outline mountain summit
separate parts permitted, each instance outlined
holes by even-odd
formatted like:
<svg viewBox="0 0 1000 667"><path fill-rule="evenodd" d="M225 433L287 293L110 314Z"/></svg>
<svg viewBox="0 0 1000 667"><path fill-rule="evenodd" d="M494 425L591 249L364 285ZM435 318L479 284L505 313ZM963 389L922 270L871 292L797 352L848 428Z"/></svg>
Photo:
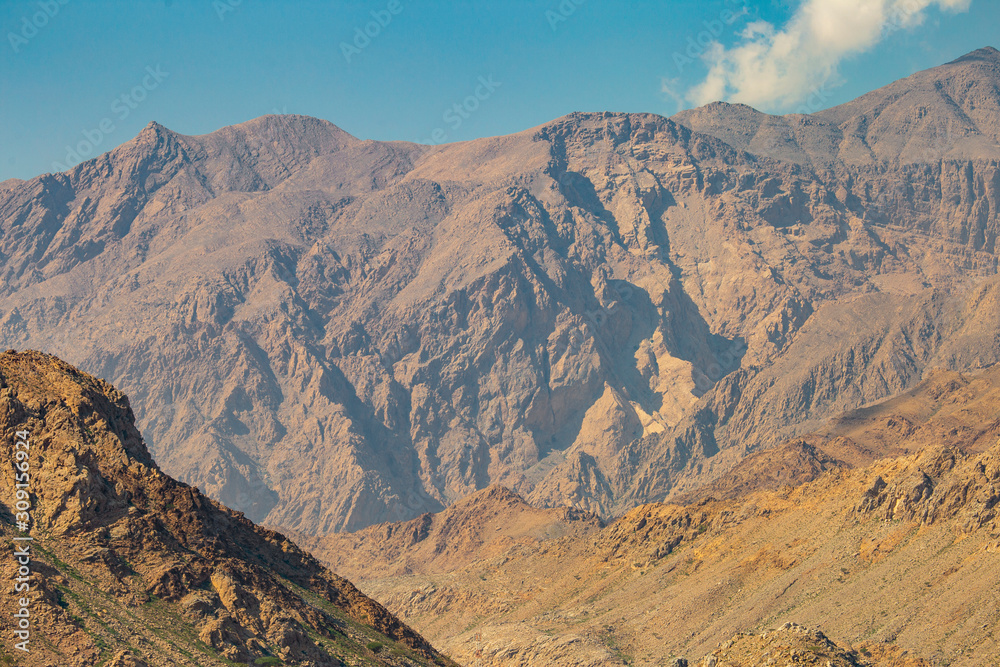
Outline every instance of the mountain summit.
<svg viewBox="0 0 1000 667"><path fill-rule="evenodd" d="M768 115L746 106L718 103L676 114L673 119L690 128L719 138L736 147L762 156L825 167L840 164L860 165L886 163L933 163L943 159L999 159L1000 152L1000 51L988 46L941 66L920 72L836 107L808 114ZM818 90L810 99L819 106L826 96Z"/></svg>
<svg viewBox="0 0 1000 667"><path fill-rule="evenodd" d="M830 416L914 387L930 367L964 371L997 362L998 111L997 53L982 50L828 110L807 115L767 116L744 106L715 104L668 119L649 114L575 113L518 134L439 146L357 140L325 121L298 116L269 116L202 136L184 136L152 124L131 142L62 174L47 175L0 188L0 341L11 347L44 349L118 384L130 394L151 451L164 470L256 520L314 535L415 517L494 484L509 486L535 505L569 505L607 517L647 501L689 492L734 467L746 455L810 429Z"/></svg>

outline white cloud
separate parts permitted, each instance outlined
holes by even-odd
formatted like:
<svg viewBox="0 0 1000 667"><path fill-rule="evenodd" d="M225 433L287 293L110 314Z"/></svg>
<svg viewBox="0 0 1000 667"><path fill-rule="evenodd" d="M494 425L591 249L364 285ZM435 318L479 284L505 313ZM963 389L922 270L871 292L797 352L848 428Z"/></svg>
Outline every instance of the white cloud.
<svg viewBox="0 0 1000 667"><path fill-rule="evenodd" d="M895 30L912 27L922 22L929 7L953 11L965 11L972 0L805 0L784 27L779 29L770 23L759 21L749 24L742 33L742 42L728 49L716 42L701 56L709 64L709 71L703 81L686 92L688 100L698 105L717 100L741 102L766 110L788 109L808 98L817 89L836 80L838 64L846 57L869 50Z"/></svg>

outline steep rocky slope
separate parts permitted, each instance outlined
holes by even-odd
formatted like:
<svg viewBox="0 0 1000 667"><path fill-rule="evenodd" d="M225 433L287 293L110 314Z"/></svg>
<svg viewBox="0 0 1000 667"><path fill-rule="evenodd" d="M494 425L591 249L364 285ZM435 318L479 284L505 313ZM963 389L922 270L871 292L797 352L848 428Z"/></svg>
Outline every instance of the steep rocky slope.
<svg viewBox="0 0 1000 667"><path fill-rule="evenodd" d="M4 490L0 508L0 530L4 546L0 569L5 581L14 582L22 565L29 569L31 592L15 594L11 585L4 586L0 632L5 636L3 664L76 666L211 665L257 664L314 666L357 665L452 665L422 638L347 581L330 572L280 534L265 530L164 474L153 462L136 428L127 397L109 385L45 354L9 352L0 354L0 429L6 453L0 477ZM16 527L15 464L26 464L30 533ZM20 596L29 598L30 653L15 649L12 642ZM17 440L28 442L27 457L14 458ZM14 552L28 544L30 565ZM27 535L34 541L17 541Z"/></svg>
<svg viewBox="0 0 1000 667"><path fill-rule="evenodd" d="M690 494L687 505L651 504L638 507L606 526L527 507L497 490L484 491L440 513L406 524L378 526L310 541L309 550L359 580L359 585L465 664L501 665L608 664L663 665L678 657L703 665L831 664L838 665L994 665L1000 646L996 632L1000 616L1000 418L1000 366L971 375L939 371L902 396L839 416L808 436L746 458L728 474ZM480 552L464 550L462 557L440 558L439 538L478 515L493 517L506 511L509 540L482 540ZM516 517L540 511L559 521L540 534ZM390 554L389 565L366 574L364 563ZM839 648L815 634L819 627Z"/></svg>
<svg viewBox="0 0 1000 667"><path fill-rule="evenodd" d="M327 122L296 116L270 116L195 138L152 124L133 141L67 172L7 185L0 194L0 344L48 350L119 385L132 396L140 424L164 470L259 521L316 535L432 512L491 484L504 484L538 505L569 505L608 517L643 503L693 491L756 451L816 428L827 417L907 390L932 366L966 371L998 361L997 253L1000 165L994 152L1000 54L988 48L817 115L796 118L799 145L828 141L807 159L717 130L748 110L715 106L671 120L648 114L576 113L519 134L435 147L356 140ZM909 114L923 123L906 146L898 146L898 119ZM938 127L953 128L954 149L934 151Z"/></svg>

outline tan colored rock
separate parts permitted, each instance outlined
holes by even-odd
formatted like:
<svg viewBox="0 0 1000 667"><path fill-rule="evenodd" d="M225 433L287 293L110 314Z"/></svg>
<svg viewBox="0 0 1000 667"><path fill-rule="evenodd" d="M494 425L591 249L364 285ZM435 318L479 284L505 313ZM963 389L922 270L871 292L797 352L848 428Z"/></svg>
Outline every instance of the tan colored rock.
<svg viewBox="0 0 1000 667"><path fill-rule="evenodd" d="M148 664L144 661L133 656L127 651L123 650L118 652L113 656L108 664L108 667L148 667Z"/></svg>

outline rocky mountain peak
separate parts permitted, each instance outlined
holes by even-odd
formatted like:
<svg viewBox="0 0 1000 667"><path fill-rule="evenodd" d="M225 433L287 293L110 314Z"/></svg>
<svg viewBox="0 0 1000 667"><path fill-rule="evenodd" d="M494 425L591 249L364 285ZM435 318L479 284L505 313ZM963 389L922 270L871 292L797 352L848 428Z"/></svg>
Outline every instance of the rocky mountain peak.
<svg viewBox="0 0 1000 667"><path fill-rule="evenodd" d="M167 128L155 120L151 120L140 132L140 135L151 132L159 134L162 133L169 133L173 134L172 131Z"/></svg>
<svg viewBox="0 0 1000 667"><path fill-rule="evenodd" d="M919 72L833 108L824 109L825 93L818 90L797 113L780 116L765 114L746 106L713 104L679 113L673 118L692 129L716 136L740 148L759 155L826 168L834 164L935 163L943 159L1000 159L1000 56L995 48L985 47L945 64Z"/></svg>
<svg viewBox="0 0 1000 667"><path fill-rule="evenodd" d="M983 62L992 64L996 64L1000 63L1000 50L990 46L986 46L975 50L948 63L949 65L966 62Z"/></svg>

